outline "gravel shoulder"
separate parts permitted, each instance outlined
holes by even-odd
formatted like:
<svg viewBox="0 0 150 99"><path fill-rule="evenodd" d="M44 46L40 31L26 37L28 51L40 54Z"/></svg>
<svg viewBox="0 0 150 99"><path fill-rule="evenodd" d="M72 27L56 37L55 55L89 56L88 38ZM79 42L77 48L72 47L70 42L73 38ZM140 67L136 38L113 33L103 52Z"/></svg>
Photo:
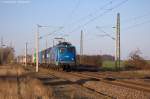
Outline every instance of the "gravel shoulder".
<svg viewBox="0 0 150 99"><path fill-rule="evenodd" d="M123 99L150 99L150 93L141 91L142 90L138 90L134 89L121 86L114 85L106 83L103 82L99 80L99 81L94 80L96 79L88 78L90 77L85 78L78 76L71 75L71 72L69 76L69 73L61 72L55 72L50 70L49 72L48 70L49 73L61 78L68 79L68 80L73 82L76 83L80 84L84 87L94 90L95 90L95 91L112 98ZM127 75L123 76L124 72L123 73L121 76L121 78L125 77L125 80L127 76L128 77L132 74L134 79L139 77L139 74L136 75L134 72L133 74L131 73ZM140 73L140 78L141 76L142 75L143 78L144 76L145 75L141 74ZM118 73L114 73L113 77L116 77L114 76ZM140 82L139 80L136 81ZM47 72L47 70L44 71ZM127 72L124 73L127 74ZM132 77L131 75L130 79ZM111 74L113 74L112 72ZM147 76L147 73L146 74ZM118 76L117 77L118 79Z"/></svg>

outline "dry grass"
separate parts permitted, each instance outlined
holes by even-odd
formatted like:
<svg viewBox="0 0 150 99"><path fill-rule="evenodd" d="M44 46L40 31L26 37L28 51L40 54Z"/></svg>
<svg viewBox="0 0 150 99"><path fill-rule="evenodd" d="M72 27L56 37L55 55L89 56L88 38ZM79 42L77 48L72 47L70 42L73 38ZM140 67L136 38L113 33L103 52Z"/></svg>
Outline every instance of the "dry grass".
<svg viewBox="0 0 150 99"><path fill-rule="evenodd" d="M17 75L15 76L20 75L25 73L25 71L22 67L18 67L14 66L15 67L7 66L0 66L0 76L12 76Z"/></svg>
<svg viewBox="0 0 150 99"><path fill-rule="evenodd" d="M1 79L0 82L0 99L18 99L17 95L18 97L17 88L17 80L13 79L15 80L10 79L12 80L6 79L8 80L4 79Z"/></svg>
<svg viewBox="0 0 150 99"><path fill-rule="evenodd" d="M41 99L50 99L48 98L52 96L52 91L49 90L45 87L44 87L40 81L36 79L26 78L24 78L20 80L21 84L20 82L20 93L21 95L20 96L24 99L38 99L36 98Z"/></svg>
<svg viewBox="0 0 150 99"><path fill-rule="evenodd" d="M30 76L26 77L28 76L21 77L22 73L23 74L27 72L21 67L15 67L11 68L5 67L7 68L0 68L0 99L48 99L52 96L52 92L51 89L47 89L40 81L34 78L28 77Z"/></svg>

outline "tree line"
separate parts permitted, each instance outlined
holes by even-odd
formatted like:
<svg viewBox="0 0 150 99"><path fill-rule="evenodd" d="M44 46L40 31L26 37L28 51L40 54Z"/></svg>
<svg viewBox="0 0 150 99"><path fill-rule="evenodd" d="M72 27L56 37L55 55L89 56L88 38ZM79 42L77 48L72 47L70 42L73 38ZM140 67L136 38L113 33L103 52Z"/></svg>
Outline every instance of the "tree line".
<svg viewBox="0 0 150 99"><path fill-rule="evenodd" d="M81 55L83 56L77 55L77 63L80 64L88 65L93 66L102 66L104 60L105 62L106 60L109 61L114 61L115 57L114 59L114 56L110 55Z"/></svg>
<svg viewBox="0 0 150 99"><path fill-rule="evenodd" d="M14 62L14 48L10 47L8 47L2 48L1 46L0 51L0 65L5 64L11 63Z"/></svg>

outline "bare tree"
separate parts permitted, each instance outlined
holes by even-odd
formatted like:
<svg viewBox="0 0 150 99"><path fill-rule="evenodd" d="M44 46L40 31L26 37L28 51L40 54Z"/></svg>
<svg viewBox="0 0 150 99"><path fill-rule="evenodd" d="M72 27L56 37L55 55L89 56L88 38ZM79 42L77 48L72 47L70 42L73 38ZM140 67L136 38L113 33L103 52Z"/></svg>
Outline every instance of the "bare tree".
<svg viewBox="0 0 150 99"><path fill-rule="evenodd" d="M142 57L141 56L142 53L141 50L138 49L130 53L129 58L128 60L124 62L124 66L129 69L132 69L130 68L135 69L143 69L147 67L145 66L149 66L146 64L148 64L146 60Z"/></svg>

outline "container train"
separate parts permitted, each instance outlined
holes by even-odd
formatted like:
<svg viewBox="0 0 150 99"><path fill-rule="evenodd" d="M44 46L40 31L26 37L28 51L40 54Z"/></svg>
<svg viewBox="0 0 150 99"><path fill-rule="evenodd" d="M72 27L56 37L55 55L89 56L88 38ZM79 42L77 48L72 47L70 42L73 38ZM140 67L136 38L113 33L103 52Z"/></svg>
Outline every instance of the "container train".
<svg viewBox="0 0 150 99"><path fill-rule="evenodd" d="M47 67L48 65L48 67L61 68L64 70L69 70L73 67L76 66L76 50L75 45L74 47L71 43L67 42L59 42L58 44L52 47L46 49L39 52L39 65L45 67L43 66ZM32 63L35 64L36 58L35 59L36 55L34 53L33 58L33 59Z"/></svg>

